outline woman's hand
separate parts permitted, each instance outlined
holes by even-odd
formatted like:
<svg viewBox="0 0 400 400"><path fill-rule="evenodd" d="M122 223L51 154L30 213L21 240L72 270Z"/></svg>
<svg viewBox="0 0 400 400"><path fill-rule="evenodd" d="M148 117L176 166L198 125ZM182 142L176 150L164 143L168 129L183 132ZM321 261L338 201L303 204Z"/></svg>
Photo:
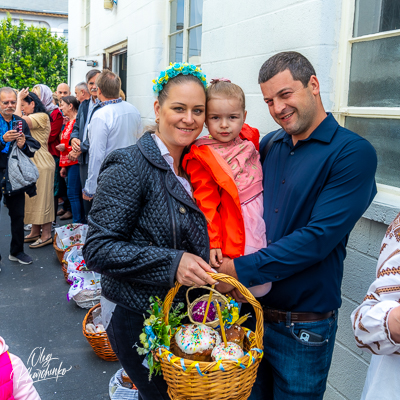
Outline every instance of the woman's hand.
<svg viewBox="0 0 400 400"><path fill-rule="evenodd" d="M219 268L223 261L223 257L221 249L217 248L219 249L211 249L210 252L210 265L215 268Z"/></svg>
<svg viewBox="0 0 400 400"><path fill-rule="evenodd" d="M67 176L67 169L64 167L62 167L60 171L60 176L64 178L68 177Z"/></svg>
<svg viewBox="0 0 400 400"><path fill-rule="evenodd" d="M24 146L26 141L25 135L22 133L21 132L16 140L17 145L21 150Z"/></svg>
<svg viewBox="0 0 400 400"><path fill-rule="evenodd" d="M24 88L26 89L21 89L18 94L18 100L22 100L26 98L29 94L29 88Z"/></svg>
<svg viewBox="0 0 400 400"><path fill-rule="evenodd" d="M185 252L182 256L181 260L178 267L176 274L176 278L178 282L182 285L187 286L202 286L208 284L212 285L218 283L218 282L211 278L206 272L214 272L210 266L201 258L197 256L190 253Z"/></svg>
<svg viewBox="0 0 400 400"><path fill-rule="evenodd" d="M59 151L62 152L66 151L65 150L65 144L60 144L54 147Z"/></svg>

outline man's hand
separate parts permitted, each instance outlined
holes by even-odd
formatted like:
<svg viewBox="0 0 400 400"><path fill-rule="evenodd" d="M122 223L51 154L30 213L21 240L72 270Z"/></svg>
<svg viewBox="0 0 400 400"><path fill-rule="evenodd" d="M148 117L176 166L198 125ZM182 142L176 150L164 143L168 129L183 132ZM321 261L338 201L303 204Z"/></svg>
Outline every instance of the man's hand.
<svg viewBox="0 0 400 400"><path fill-rule="evenodd" d="M68 155L68 159L71 161L76 161L78 160L78 156L82 153L79 151L80 152L71 151Z"/></svg>
<svg viewBox="0 0 400 400"><path fill-rule="evenodd" d="M26 141L25 135L23 133L19 133L19 135L16 140L17 145L21 150L24 146Z"/></svg>
<svg viewBox="0 0 400 400"><path fill-rule="evenodd" d="M219 268L223 260L223 257L221 249L217 248L219 249L211 249L210 252L210 265L215 268Z"/></svg>
<svg viewBox="0 0 400 400"><path fill-rule="evenodd" d="M83 193L82 192L82 196L84 200L91 201L93 200L93 198L88 196Z"/></svg>
<svg viewBox="0 0 400 400"><path fill-rule="evenodd" d="M389 313L388 326L392 340L397 343L400 343L400 306L399 306L395 308Z"/></svg>
<svg viewBox="0 0 400 400"><path fill-rule="evenodd" d="M80 152L81 150L80 145L81 141L77 138L73 138L72 140L71 138L71 142L72 150L76 152Z"/></svg>
<svg viewBox="0 0 400 400"><path fill-rule="evenodd" d="M218 273L222 273L233 277L236 279L238 279L234 265L234 264L233 260L227 257L223 257L223 261L219 268L218 269ZM231 292L234 288L232 285L222 282L221 281L216 289L222 293L226 293Z"/></svg>
<svg viewBox="0 0 400 400"><path fill-rule="evenodd" d="M3 136L4 143L5 142L12 142L12 141L17 139L21 134L15 130L9 130L11 131L7 131Z"/></svg>

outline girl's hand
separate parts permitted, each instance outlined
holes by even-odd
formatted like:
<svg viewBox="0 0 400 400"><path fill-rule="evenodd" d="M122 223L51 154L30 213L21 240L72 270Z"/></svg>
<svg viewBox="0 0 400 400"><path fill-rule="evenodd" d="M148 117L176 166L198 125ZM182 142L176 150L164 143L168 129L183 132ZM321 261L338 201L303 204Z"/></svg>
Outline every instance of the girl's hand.
<svg viewBox="0 0 400 400"><path fill-rule="evenodd" d="M25 99L29 94L29 88L24 88L26 89L21 89L18 94L18 99L21 100Z"/></svg>
<svg viewBox="0 0 400 400"><path fill-rule="evenodd" d="M68 177L67 176L67 169L64 167L62 167L60 171L60 176L64 178Z"/></svg>
<svg viewBox="0 0 400 400"><path fill-rule="evenodd" d="M176 278L178 282L182 285L187 286L203 286L207 284L212 285L218 283L205 272L214 272L210 266L201 258L195 255L185 252L182 256L181 260L178 267L176 274Z"/></svg>
<svg viewBox="0 0 400 400"><path fill-rule="evenodd" d="M55 147L58 151L63 152L65 151L65 144L60 144Z"/></svg>
<svg viewBox="0 0 400 400"><path fill-rule="evenodd" d="M217 248L219 249L211 249L210 252L210 265L215 268L219 268L222 263L223 259L223 257L221 249Z"/></svg>

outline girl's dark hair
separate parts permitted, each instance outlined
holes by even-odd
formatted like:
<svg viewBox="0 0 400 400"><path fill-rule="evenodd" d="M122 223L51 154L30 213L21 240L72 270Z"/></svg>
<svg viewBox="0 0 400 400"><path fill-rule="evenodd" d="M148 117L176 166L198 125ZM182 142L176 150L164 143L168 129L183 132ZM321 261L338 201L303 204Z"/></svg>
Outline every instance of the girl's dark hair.
<svg viewBox="0 0 400 400"><path fill-rule="evenodd" d="M26 103L31 104L33 101L35 105L33 112L34 113L44 113L48 115L51 122L52 122L52 120L44 105L36 94L32 92L29 92L28 96L23 99L23 101L28 102Z"/></svg>
<svg viewBox="0 0 400 400"><path fill-rule="evenodd" d="M73 107L75 111L79 111L78 110L80 103L76 98L75 96L64 96L66 97L61 97L60 101L61 100L67 104L72 104Z"/></svg>

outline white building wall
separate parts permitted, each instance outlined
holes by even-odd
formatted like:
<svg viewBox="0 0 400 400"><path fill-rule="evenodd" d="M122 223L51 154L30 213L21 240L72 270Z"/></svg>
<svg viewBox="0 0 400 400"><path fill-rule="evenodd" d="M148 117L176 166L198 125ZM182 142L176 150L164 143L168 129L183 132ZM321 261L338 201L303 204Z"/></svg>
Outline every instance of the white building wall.
<svg viewBox="0 0 400 400"><path fill-rule="evenodd" d="M119 0L118 5L111 10L104 9L102 5L92 0L91 4L90 27L90 54L94 55L104 53L106 49L127 40L128 67L127 82L128 101L138 108L142 117L144 126L154 122L152 81L165 66L165 52L164 31L167 18L167 3L163 0L140 0L133 2L129 0ZM80 0L69 0L70 15L76 15L76 18L70 18L69 33L69 58L84 57L84 2ZM81 80L85 80L84 75Z"/></svg>
<svg viewBox="0 0 400 400"><path fill-rule="evenodd" d="M208 78L225 77L240 85L245 90L249 124L259 128L262 135L277 128L265 105L257 82L259 70L264 61L277 52L291 50L299 51L309 58L315 68L320 82L322 99L326 109L331 110L334 105L335 83L336 79L342 2L348 0L247 0L203 0L202 67ZM152 123L154 118L153 107L152 80L166 64L167 44L168 0L118 0L118 6L111 11L104 9L92 0L91 17L90 54L102 53L107 48L126 40L128 44L128 100L138 108L142 116L144 125ZM399 211L398 198L392 200L392 205L379 203L379 196L357 224L350 237L342 287L343 305L339 312L339 326L325 400L356 400L360 398L370 357L356 347L351 327L350 314L363 298L374 277L380 244L387 226ZM84 56L84 36L82 27L84 22L83 0L69 0L69 58Z"/></svg>

